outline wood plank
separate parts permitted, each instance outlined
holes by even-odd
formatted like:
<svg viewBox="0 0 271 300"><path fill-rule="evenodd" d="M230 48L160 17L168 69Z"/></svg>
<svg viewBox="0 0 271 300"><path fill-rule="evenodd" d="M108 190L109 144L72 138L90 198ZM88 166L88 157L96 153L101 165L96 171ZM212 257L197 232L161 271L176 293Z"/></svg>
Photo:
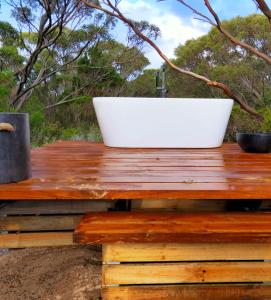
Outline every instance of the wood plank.
<svg viewBox="0 0 271 300"><path fill-rule="evenodd" d="M42 215L44 214L49 215L54 214L52 215L61 214L83 214L87 212L94 211L106 211L112 207L113 203L108 201L88 201L84 200L74 201L59 201L53 200L55 201L21 201L5 202L1 208L0 206L0 216L3 215Z"/></svg>
<svg viewBox="0 0 271 300"><path fill-rule="evenodd" d="M9 234L0 234L0 248L27 248L31 247L64 246L73 245L73 232L48 232L44 233L31 233Z"/></svg>
<svg viewBox="0 0 271 300"><path fill-rule="evenodd" d="M134 200L132 203L132 210L158 210L165 211L165 209L172 210L177 210L183 212L211 212L226 211L226 205L227 201L219 200L185 200L180 201L177 199L166 200L162 199L157 200L153 199L152 201L141 199L143 200Z"/></svg>
<svg viewBox="0 0 271 300"><path fill-rule="evenodd" d="M198 286L192 285L179 286L173 285L168 286L140 286L118 287L106 288L102 289L102 296L103 300L179 300L271 300L271 286L265 285L202 285Z"/></svg>
<svg viewBox="0 0 271 300"><path fill-rule="evenodd" d="M103 265L103 286L116 285L152 284L167 284L190 283L226 283L263 282L267 282L271 281L271 262L203 262L199 263L157 263L151 264L145 263L135 264Z"/></svg>
<svg viewBox="0 0 271 300"><path fill-rule="evenodd" d="M120 183L86 184L79 184L73 185L58 183L58 186L52 189L52 185L41 184L37 185L33 191L30 186L19 186L10 193L8 188L2 186L0 190L0 200L34 200L38 201L45 200L55 201L55 199L62 200L83 200L81 199L93 200L140 199L144 198L149 200L156 199L216 199L263 199L271 199L271 188L270 184L252 184L246 185L246 182L241 184L211 183L169 183L165 184L161 183ZM31 189L31 193L29 193L29 189Z"/></svg>
<svg viewBox="0 0 271 300"><path fill-rule="evenodd" d="M0 217L0 231L48 231L69 230L73 230L79 222L83 215L65 215L61 216L57 215L55 216L24 216Z"/></svg>
<svg viewBox="0 0 271 300"><path fill-rule="evenodd" d="M219 243L183 244L140 244L136 243L128 244L107 244L103 245L103 263L118 262L151 262L158 261L156 262L185 261L222 261L231 260L229 261L238 260L271 260L271 244L260 243L251 244L247 243L239 244L225 243L217 244Z"/></svg>
<svg viewBox="0 0 271 300"><path fill-rule="evenodd" d="M33 178L16 184L2 184L0 191L0 200L34 200L38 201L45 200L104 200L127 199L146 199L150 200L165 199L271 199L270 175L271 171L271 156L267 154L257 154L245 153L235 144L225 144L222 148L216 149L131 149L109 148L101 144L81 141L70 141L66 142L59 142L32 150Z"/></svg>
<svg viewBox="0 0 271 300"><path fill-rule="evenodd" d="M140 212L130 211L132 212L89 213L84 216L74 232L74 239L76 243L87 244L92 244L117 243L121 242L130 243L207 243L205 242L223 243L228 242L235 243L271 242L271 213L191 213L169 212Z"/></svg>

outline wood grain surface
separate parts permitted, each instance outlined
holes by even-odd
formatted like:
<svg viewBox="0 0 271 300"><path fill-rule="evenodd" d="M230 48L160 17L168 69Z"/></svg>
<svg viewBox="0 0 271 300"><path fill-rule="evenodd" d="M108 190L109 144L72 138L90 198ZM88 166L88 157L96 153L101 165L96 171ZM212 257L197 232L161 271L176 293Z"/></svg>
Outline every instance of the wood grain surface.
<svg viewBox="0 0 271 300"><path fill-rule="evenodd" d="M120 243L118 242L133 243L201 243L210 242L219 243L228 242L232 243L245 242L271 242L271 213L190 213L166 212L140 212L133 211L129 212L98 212L86 214L82 219L76 228L74 234L75 243L89 244Z"/></svg>
<svg viewBox="0 0 271 300"><path fill-rule="evenodd" d="M168 286L164 285L162 286L129 286L106 288L102 290L102 295L104 300L177 300L271 300L271 285L231 285L227 284L228 285L172 285Z"/></svg>
<svg viewBox="0 0 271 300"><path fill-rule="evenodd" d="M164 263L146 264L142 263L134 264L121 264L103 265L103 286L116 285L154 284L168 284L191 283L230 283L269 282L271 281L271 262L198 262L196 263Z"/></svg>
<svg viewBox="0 0 271 300"><path fill-rule="evenodd" d="M271 243L169 243L156 243L152 244L138 243L117 243L113 244L103 244L103 263L128 262L153 262L157 261L162 262L193 261L216 261L265 260L271 260Z"/></svg>
<svg viewBox="0 0 271 300"><path fill-rule="evenodd" d="M19 183L0 185L0 199L5 200L74 199L106 199L110 200L115 199L271 199L271 154L253 154L245 153L235 144L225 144L222 148L212 149L133 149L111 148L106 147L102 144L79 141L63 141L32 150L33 178Z"/></svg>
<svg viewBox="0 0 271 300"><path fill-rule="evenodd" d="M0 248L24 248L37 247L60 246L68 246L73 245L73 231L68 231L66 232L50 232L28 233L22 233L18 234L14 233L10 234L0 234Z"/></svg>

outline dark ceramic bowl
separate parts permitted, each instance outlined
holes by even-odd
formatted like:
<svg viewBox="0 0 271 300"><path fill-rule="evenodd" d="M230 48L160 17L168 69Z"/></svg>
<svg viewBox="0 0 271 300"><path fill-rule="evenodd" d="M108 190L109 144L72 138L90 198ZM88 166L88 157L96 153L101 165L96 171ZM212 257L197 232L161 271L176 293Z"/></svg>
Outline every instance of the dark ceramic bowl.
<svg viewBox="0 0 271 300"><path fill-rule="evenodd" d="M271 133L237 133L236 136L237 141L239 145L243 150L247 152L258 153L267 153L271 152Z"/></svg>

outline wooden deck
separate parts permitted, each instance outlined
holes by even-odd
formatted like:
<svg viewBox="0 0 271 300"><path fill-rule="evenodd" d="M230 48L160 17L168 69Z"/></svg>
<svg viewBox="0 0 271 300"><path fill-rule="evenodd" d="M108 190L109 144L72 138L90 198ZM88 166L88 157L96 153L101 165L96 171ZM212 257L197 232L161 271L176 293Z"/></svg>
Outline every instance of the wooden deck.
<svg viewBox="0 0 271 300"><path fill-rule="evenodd" d="M57 199L92 200L104 199L108 200L121 199L266 199L271 199L271 154L251 154L245 153L235 144L225 144L222 148L214 149L134 149L108 148L100 144L88 142L72 142L59 142L32 150L33 178L20 183L4 185L0 185L0 200L53 200Z"/></svg>

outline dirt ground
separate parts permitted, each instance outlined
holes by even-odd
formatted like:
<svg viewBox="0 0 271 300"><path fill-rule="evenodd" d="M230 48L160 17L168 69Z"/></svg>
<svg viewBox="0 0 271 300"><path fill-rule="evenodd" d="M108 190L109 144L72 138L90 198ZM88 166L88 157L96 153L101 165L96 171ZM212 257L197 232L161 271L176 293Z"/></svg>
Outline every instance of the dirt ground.
<svg viewBox="0 0 271 300"><path fill-rule="evenodd" d="M48 300L54 299L77 300L96 300L100 298L101 270L101 252L99 248L87 247L61 247L57 248L37 248L12 251L8 253L1 252L0 257L0 300L33 300L37 299Z"/></svg>

